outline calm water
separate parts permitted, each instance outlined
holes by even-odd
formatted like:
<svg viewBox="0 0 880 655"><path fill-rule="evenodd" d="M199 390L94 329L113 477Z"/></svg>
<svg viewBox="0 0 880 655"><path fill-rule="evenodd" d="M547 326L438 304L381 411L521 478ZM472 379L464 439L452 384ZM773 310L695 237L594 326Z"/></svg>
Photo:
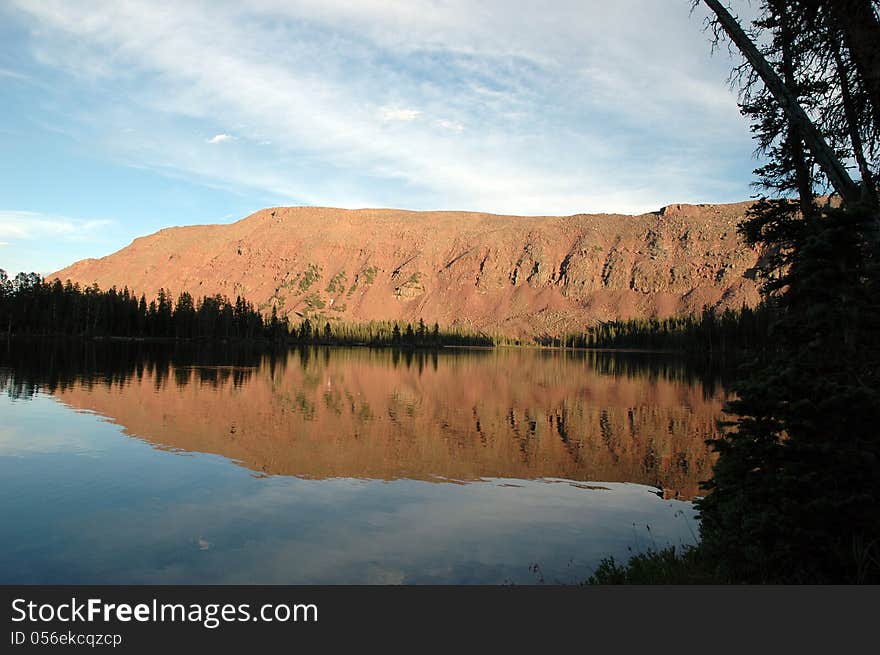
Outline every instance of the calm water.
<svg viewBox="0 0 880 655"><path fill-rule="evenodd" d="M235 350L195 351L154 346L14 343L0 352L0 583L503 583L576 582L588 577L600 559L669 544L692 543L697 529L691 501L713 463L703 440L715 436L725 391L661 357L512 350L421 353L320 348L271 354Z"/></svg>

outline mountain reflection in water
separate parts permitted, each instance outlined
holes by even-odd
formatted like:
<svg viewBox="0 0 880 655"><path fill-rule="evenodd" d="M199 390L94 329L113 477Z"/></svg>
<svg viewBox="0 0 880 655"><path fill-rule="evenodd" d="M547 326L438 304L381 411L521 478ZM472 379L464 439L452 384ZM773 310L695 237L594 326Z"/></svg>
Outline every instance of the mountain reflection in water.
<svg viewBox="0 0 880 655"><path fill-rule="evenodd" d="M704 441L716 435L726 394L714 374L696 371L666 356L511 349L483 351L401 352L360 348L265 351L231 346L200 347L125 343L46 342L0 345L0 540L0 583L493 583L576 582L588 576L602 557L694 540L697 526L691 502L714 461Z"/></svg>
<svg viewBox="0 0 880 655"><path fill-rule="evenodd" d="M682 368L651 355L516 350L419 352L317 348L219 358L182 350L176 357L157 348L119 347L115 353L92 354L86 365L32 375L30 391L40 386L71 408L95 412L122 426L125 433L166 449L219 454L261 474L311 478L438 479L469 481L486 477L526 479L547 478L633 482L656 486L672 496L690 499L698 493L698 482L709 477L713 459L704 441L716 435L725 395L720 388L699 383Z"/></svg>

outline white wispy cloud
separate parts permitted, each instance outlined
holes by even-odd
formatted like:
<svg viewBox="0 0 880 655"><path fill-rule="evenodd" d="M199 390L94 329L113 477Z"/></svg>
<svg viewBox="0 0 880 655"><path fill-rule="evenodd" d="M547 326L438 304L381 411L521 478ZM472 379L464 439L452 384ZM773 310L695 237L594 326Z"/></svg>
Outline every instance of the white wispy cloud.
<svg viewBox="0 0 880 655"><path fill-rule="evenodd" d="M464 126L458 122L445 119L440 119L435 121L435 125L443 129L456 132L460 132L464 130Z"/></svg>
<svg viewBox="0 0 880 655"><path fill-rule="evenodd" d="M747 130L724 83L728 61L711 59L699 12L690 16L690 1L621 0L612 4L562 0L550 8L529 2L456 0L432 1L257 0L247 3L199 0L162 6L143 0L122 3L100 0L83 5L57 0L9 0L23 18L40 27L28 36L32 56L43 66L64 70L85 89L124 90L127 101L109 106L98 100L75 116L100 146L120 160L215 184L265 190L296 202L342 206L381 205L483 209L490 211L555 214L585 211L645 211L673 201L739 199L748 193L747 180L730 180L730 165L720 153L752 151ZM194 123L210 131L234 128L238 145L220 161L213 152L191 146ZM102 128L111 125L150 124L152 133L140 136ZM232 136L219 131L208 143L226 142ZM390 129L388 122L405 122L406 129ZM272 148L255 148L271 136Z"/></svg>
<svg viewBox="0 0 880 655"><path fill-rule="evenodd" d="M114 220L72 217L58 214L21 210L0 209L0 244L3 248L0 267L10 273L21 271L35 271L43 275L48 275L65 264L87 257L97 257L106 254L109 246L117 243L119 223Z"/></svg>
<svg viewBox="0 0 880 655"><path fill-rule="evenodd" d="M113 224L111 220L79 219L60 215L46 214L37 212L16 210L0 210L0 237L10 241L3 241L1 245L9 245L13 242L20 240L30 241L40 239L46 239L70 241L86 241L92 239L107 227Z"/></svg>
<svg viewBox="0 0 880 655"><path fill-rule="evenodd" d="M32 79L30 77L22 73L16 71L3 68L0 68L0 77L4 77L17 80L25 81L29 81Z"/></svg>
<svg viewBox="0 0 880 655"><path fill-rule="evenodd" d="M218 144L234 140L235 137L225 133L221 133L215 135L207 140L207 143L212 144Z"/></svg>
<svg viewBox="0 0 880 655"><path fill-rule="evenodd" d="M384 108L382 111L382 118L386 121L397 121L410 122L415 120L422 113L419 111L414 109L398 108Z"/></svg>

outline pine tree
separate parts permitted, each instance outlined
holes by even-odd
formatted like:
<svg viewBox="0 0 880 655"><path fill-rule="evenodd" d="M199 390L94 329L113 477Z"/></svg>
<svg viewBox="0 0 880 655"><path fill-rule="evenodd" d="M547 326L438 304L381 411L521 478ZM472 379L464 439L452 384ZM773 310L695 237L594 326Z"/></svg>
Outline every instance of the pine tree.
<svg viewBox="0 0 880 655"><path fill-rule="evenodd" d="M880 416L880 328L877 224L880 220L876 199L878 96L872 95L871 76L859 63L867 59L860 36L877 30L876 14L863 14L864 26L854 26L837 3L826 0L765 0L754 27L765 45L759 50L717 0L705 0L755 72L746 78L742 107L769 162L757 170L759 184L773 195L758 202L741 229L747 240L766 251L763 267L765 302L775 307L770 325L763 325L774 345L766 359L753 361L746 376L735 387L737 398L729 407L735 419L726 435L712 443L719 454L707 495L700 501L702 552L729 579L751 582L880 582L880 437L876 429ZM828 185L841 196L838 205L815 203L816 188ZM857 161L863 179L854 183L840 160ZM852 2L863 9L870 2Z"/></svg>

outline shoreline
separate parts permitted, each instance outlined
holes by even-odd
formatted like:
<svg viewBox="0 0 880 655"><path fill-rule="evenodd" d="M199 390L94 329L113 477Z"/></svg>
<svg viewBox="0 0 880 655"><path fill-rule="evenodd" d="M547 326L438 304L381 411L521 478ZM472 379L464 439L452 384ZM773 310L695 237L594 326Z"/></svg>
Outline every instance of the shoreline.
<svg viewBox="0 0 880 655"><path fill-rule="evenodd" d="M217 339L182 337L80 336L62 335L33 335L11 334L4 339L9 342L16 340L37 340L106 343L122 343L184 345L237 345L260 346L279 348L292 348L312 346L323 347L348 347L422 351L459 350L492 351L501 349L564 352L599 352L633 354L680 355L694 354L683 350L660 349L596 347L571 347L520 343L522 344L503 343L488 345L442 344L437 346L382 343L356 342L325 343L319 342L303 343L288 341L273 341L264 339L231 338Z"/></svg>

